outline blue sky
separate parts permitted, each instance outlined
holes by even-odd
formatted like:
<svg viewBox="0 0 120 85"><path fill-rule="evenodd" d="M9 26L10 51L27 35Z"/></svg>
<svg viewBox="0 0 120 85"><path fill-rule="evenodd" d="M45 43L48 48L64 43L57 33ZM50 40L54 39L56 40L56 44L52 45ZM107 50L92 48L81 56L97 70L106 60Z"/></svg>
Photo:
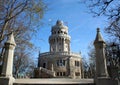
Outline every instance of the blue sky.
<svg viewBox="0 0 120 85"><path fill-rule="evenodd" d="M42 52L48 52L49 50L49 44L48 39L51 33L51 27L55 24L58 19L63 21L65 25L67 25L69 29L69 34L71 37L71 51L79 53L81 50L82 55L87 57L88 50L88 46L92 43L95 38L96 34L96 29L97 27L101 28L101 32L105 40L106 36L103 31L105 30L103 30L107 23L106 20L106 18L102 16L103 17L93 17L93 15L89 13L88 12L88 8L84 5L86 4L80 3L80 0L44 0L44 2L48 4L48 11L46 11L42 20L42 21L44 24L45 25L41 26L39 32L38 30L37 38L33 40L36 44L36 48L37 46L39 51L40 50ZM36 57L38 55L37 53Z"/></svg>

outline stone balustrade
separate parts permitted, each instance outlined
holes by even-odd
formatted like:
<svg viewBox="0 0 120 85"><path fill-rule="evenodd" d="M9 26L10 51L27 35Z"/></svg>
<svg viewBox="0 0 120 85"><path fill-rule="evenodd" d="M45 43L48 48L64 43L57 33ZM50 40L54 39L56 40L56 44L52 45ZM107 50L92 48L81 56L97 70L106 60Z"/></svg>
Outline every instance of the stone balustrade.
<svg viewBox="0 0 120 85"><path fill-rule="evenodd" d="M40 56L41 56L54 55L65 55L76 56L76 57L81 55L79 53L69 52L44 52L46 53L41 53Z"/></svg>
<svg viewBox="0 0 120 85"><path fill-rule="evenodd" d="M58 35L56 34L53 35L48 38L51 39L57 37L61 37L69 39L71 38L69 35L61 34Z"/></svg>

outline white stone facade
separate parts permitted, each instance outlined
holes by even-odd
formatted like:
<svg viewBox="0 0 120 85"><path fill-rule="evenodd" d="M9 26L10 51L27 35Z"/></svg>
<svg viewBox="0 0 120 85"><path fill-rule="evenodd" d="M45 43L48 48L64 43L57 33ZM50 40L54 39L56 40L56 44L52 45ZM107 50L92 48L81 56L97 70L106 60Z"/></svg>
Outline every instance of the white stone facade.
<svg viewBox="0 0 120 85"><path fill-rule="evenodd" d="M70 49L70 39L71 39L69 35L68 34L68 27L63 25L63 22L58 20L56 23L56 25L52 27L51 34L49 38L50 50L50 52L43 53L39 54L38 63L38 68L36 69L37 71L35 73L35 77L55 77L59 78L62 77L77 78L81 78L82 74L82 64L81 55L76 53L71 52ZM46 76L48 75L53 75L52 72L54 73L54 76ZM43 69L38 69L41 68ZM50 73L51 70L51 74Z"/></svg>

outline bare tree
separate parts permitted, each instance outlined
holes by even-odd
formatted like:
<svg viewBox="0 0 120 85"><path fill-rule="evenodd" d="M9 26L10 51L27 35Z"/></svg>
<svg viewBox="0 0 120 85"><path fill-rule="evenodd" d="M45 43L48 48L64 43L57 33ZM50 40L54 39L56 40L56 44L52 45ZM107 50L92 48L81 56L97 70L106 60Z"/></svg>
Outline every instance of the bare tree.
<svg viewBox="0 0 120 85"><path fill-rule="evenodd" d="M31 74L31 70L33 72L34 67L35 69L35 63L32 58L34 57L29 57L31 53L27 53L23 50L21 48L21 51L18 51L17 55L15 55L14 60L14 69L13 74L15 78L19 78L19 75L17 74L25 74L25 75L29 73L30 73L29 77L33 76Z"/></svg>
<svg viewBox="0 0 120 85"><path fill-rule="evenodd" d="M106 53L107 61L108 65L107 63L108 68L108 72L110 77L114 79L117 78L120 82L120 71L119 73L120 69L120 45L116 43L108 43L106 47Z"/></svg>
<svg viewBox="0 0 120 85"><path fill-rule="evenodd" d="M95 53L95 49L93 45L94 44L92 44L88 46L89 52L88 51L89 63L89 71L88 69L89 74L89 78L94 78L95 76L95 74L96 70L95 72L96 63L95 65L96 61L95 63L96 58Z"/></svg>
<svg viewBox="0 0 120 85"><path fill-rule="evenodd" d="M29 61L31 56L29 55L28 55L33 47L34 47L34 44L29 41L32 39L33 33L34 33L39 29L35 28L32 28L38 25L46 9L46 5L44 4L42 0L0 0L0 49L1 53L0 57L0 61L2 61L4 49L3 47L4 43L6 40L9 33L13 32L15 37L15 39L17 46L15 52L15 58L14 63L17 63L19 61L20 63L26 60L25 65L23 67L19 64L15 64L13 65L18 65L16 66L14 66L15 75L16 75L24 68L25 68L24 71L28 69L24 67L28 66L27 65L27 64L30 64L29 62L27 63L27 61ZM28 65L29 67L31 66ZM37 21L37 25L36 23Z"/></svg>
<svg viewBox="0 0 120 85"><path fill-rule="evenodd" d="M109 25L105 28L105 32L111 35L112 36L112 40L113 40L115 44L117 42L118 43L118 47L119 47L120 39L120 1L118 0L90 0L85 3L87 4L89 8L91 13L92 13L96 16L101 16L103 15L107 17L109 22ZM115 78L117 77L120 82L120 73L118 76L119 67L119 63L120 61L119 56L120 58L119 54L119 50L120 50L119 48L116 52L112 52L114 51L110 49L113 47L110 47L109 43L108 45L106 46L111 48L108 48L107 49L107 58L110 65L108 69L109 73L112 78L117 74L117 76ZM117 73L115 74L110 74L112 73Z"/></svg>
<svg viewBox="0 0 120 85"><path fill-rule="evenodd" d="M83 72L82 75L83 73L83 78L88 78L88 73L89 65L85 57L83 57L82 60L83 69L82 67Z"/></svg>
<svg viewBox="0 0 120 85"><path fill-rule="evenodd" d="M1 44L2 40L4 40L5 35L9 32L6 31L6 29L10 29L13 31L15 30L12 30L13 28L13 24L15 24L17 20L17 24L20 20L20 22L24 23L25 26L28 25L34 21L30 22L32 21L30 20L34 18L39 19L42 17L44 11L43 11L45 7L43 3L42 4L42 0L0 0L0 42Z"/></svg>
<svg viewBox="0 0 120 85"><path fill-rule="evenodd" d="M115 37L113 38L116 38L120 43L120 1L118 0L90 0L86 1L86 3L87 4L89 8L91 13L92 13L96 16L100 16L103 15L107 17L108 17L109 25L109 26L105 28L105 31L109 34L113 36Z"/></svg>
<svg viewBox="0 0 120 85"><path fill-rule="evenodd" d="M17 44L17 46L15 50L14 63L14 69L13 73L16 78L18 77L18 74L22 73L26 74L26 71L29 71L30 69L34 69L30 67L35 67L35 64L34 59L30 59L34 56L30 56L32 55L32 52L30 51L34 51L31 49L34 49L34 45L30 42L31 38L31 32L28 27L25 28L21 23L20 26L18 25L17 31L14 33L16 42Z"/></svg>

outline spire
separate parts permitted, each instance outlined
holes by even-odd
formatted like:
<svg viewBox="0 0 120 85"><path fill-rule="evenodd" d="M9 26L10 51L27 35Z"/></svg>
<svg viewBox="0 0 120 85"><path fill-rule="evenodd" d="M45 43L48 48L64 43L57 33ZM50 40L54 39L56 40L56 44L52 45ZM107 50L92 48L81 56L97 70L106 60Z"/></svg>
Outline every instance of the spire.
<svg viewBox="0 0 120 85"><path fill-rule="evenodd" d="M14 38L13 32L9 34L11 35L8 36L8 41L7 39L6 43L9 43L16 46L16 44Z"/></svg>
<svg viewBox="0 0 120 85"><path fill-rule="evenodd" d="M104 42L105 43L100 32L100 28L97 28L97 32L95 41L94 42L94 43L99 42Z"/></svg>

